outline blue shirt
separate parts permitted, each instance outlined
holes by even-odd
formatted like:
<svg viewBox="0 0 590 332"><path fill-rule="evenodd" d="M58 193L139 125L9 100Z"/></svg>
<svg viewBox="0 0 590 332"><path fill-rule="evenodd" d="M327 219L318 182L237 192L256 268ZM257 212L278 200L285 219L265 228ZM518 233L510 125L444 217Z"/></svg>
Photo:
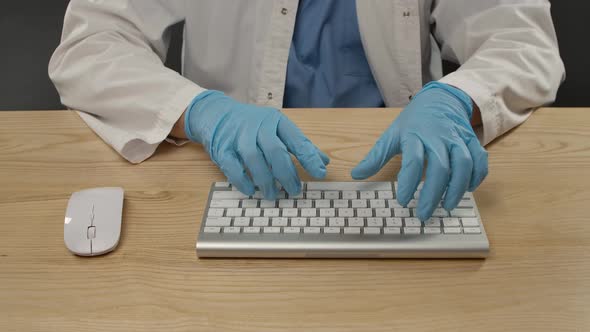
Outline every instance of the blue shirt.
<svg viewBox="0 0 590 332"><path fill-rule="evenodd" d="M296 18L296 22L289 54L283 106L287 108L304 107L383 107L384 103L368 64L361 40L356 13L356 0L300 0Z"/></svg>

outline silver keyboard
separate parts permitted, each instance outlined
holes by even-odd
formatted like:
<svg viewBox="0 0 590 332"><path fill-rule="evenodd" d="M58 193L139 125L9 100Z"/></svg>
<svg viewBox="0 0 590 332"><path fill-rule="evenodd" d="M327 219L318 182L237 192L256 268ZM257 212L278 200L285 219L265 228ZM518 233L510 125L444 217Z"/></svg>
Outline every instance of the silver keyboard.
<svg viewBox="0 0 590 332"><path fill-rule="evenodd" d="M439 205L434 212L433 217L422 223L416 216L416 209L422 183L406 208L402 206L394 199L398 183L384 182L303 182L301 194L292 196L281 190L277 200L264 200L261 192L257 191L251 196L244 195L227 182L216 182L212 186L196 246L197 256L202 257L277 257L356 258L483 258L489 254L489 243L472 194L467 192L456 209L448 212Z"/></svg>

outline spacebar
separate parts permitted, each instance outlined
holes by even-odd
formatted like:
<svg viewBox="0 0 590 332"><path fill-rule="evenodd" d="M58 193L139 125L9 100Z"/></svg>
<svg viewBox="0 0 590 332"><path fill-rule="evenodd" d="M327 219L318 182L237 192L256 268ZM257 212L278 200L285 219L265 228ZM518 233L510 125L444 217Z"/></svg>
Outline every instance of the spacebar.
<svg viewBox="0 0 590 332"><path fill-rule="evenodd" d="M337 191L341 190L362 191L392 191L392 182L307 182L307 191L320 190L330 190Z"/></svg>

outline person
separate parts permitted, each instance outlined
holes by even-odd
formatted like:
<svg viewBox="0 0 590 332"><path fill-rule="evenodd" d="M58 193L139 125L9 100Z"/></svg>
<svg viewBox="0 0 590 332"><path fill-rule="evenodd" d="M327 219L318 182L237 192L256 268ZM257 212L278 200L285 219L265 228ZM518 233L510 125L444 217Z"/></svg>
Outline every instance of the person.
<svg viewBox="0 0 590 332"><path fill-rule="evenodd" d="M397 200L405 207L414 195L427 162L424 185L418 203L417 216L426 221L442 199L444 209L453 210L467 190L473 191L488 174L488 156L483 146L526 120L535 108L552 102L565 75L547 0L400 0L378 1L330 0L268 0L228 1L206 0L71 0L66 13L61 43L50 60L49 73L66 107L79 110L80 117L103 139L132 164L148 159L164 139L181 145L185 139L202 144L215 164L239 190L251 196L258 185L267 200L277 197L277 180L289 194L297 194L302 186L290 154L294 155L306 171L315 178L324 178L329 160L278 108L285 107L405 107L350 175L355 179L366 179L378 172L394 155L402 154L402 166L398 176ZM184 21L182 76L163 65L170 42L170 26ZM458 70L443 77L442 59L460 64Z"/></svg>

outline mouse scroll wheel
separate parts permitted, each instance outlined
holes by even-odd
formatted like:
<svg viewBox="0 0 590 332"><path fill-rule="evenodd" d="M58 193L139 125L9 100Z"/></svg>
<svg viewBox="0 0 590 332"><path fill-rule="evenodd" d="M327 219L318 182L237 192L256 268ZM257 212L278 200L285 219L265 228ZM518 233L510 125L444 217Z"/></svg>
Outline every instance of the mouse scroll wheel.
<svg viewBox="0 0 590 332"><path fill-rule="evenodd" d="M94 226L89 226L87 229L87 238L90 239L94 239L96 236L96 227Z"/></svg>

